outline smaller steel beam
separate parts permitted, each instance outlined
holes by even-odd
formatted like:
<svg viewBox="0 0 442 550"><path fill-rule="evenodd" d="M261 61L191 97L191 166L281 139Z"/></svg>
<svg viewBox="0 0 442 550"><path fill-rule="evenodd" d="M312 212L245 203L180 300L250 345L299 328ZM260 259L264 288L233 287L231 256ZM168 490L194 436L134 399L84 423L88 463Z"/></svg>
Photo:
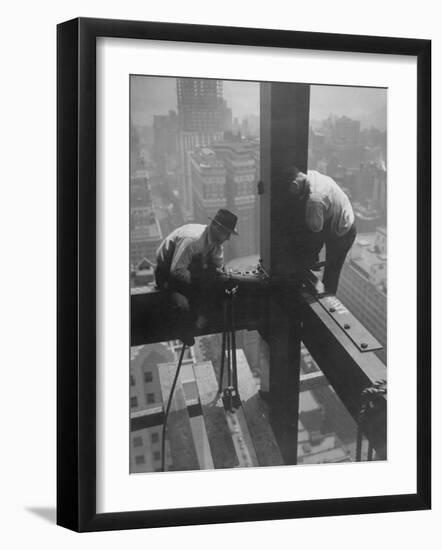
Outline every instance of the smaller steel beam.
<svg viewBox="0 0 442 550"><path fill-rule="evenodd" d="M349 311L334 295L326 295L318 297L318 301L348 336L360 352L368 352L382 349L383 347L379 342Z"/></svg>
<svg viewBox="0 0 442 550"><path fill-rule="evenodd" d="M301 292L300 296L303 304L302 313L302 340L333 388L357 423L359 419L362 391L380 380L387 380L386 366L381 362L374 352L364 352L358 348L346 333L318 300L307 292ZM387 400L383 397L383 414L377 415L375 423L371 426L366 427L365 432L380 458L386 458L387 433L386 424Z"/></svg>

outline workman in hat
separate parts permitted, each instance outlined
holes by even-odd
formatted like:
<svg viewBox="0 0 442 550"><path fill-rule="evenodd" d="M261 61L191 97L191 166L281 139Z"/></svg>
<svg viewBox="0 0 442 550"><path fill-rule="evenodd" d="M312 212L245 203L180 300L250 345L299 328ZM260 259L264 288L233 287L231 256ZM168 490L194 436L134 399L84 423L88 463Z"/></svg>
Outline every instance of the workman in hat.
<svg viewBox="0 0 442 550"><path fill-rule="evenodd" d="M168 291L170 299L170 304L177 317L181 327L181 338L186 345L193 345L195 330L201 330L206 321L204 310L209 297L207 292L210 287L210 283L215 280L217 272L223 272L223 243L229 240L232 234L237 235L236 226L238 217L227 209L219 209L208 225L198 224L187 224L176 229L164 239L157 251L157 263L155 271L155 276L157 287Z"/></svg>
<svg viewBox="0 0 442 550"><path fill-rule="evenodd" d="M325 243L326 256L323 283L326 291L332 294L337 292L341 270L346 257L356 238L355 216L349 198L334 180L330 177L313 170L304 173L295 167L291 171L289 187L290 194L296 199L297 216L303 227L304 233L300 239L311 254L311 258L317 258L320 250Z"/></svg>

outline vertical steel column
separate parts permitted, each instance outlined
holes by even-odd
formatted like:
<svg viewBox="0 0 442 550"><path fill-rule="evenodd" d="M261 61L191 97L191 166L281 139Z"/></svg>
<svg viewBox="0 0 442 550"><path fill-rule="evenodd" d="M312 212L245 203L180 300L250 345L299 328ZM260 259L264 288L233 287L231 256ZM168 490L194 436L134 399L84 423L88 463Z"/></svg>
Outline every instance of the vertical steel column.
<svg viewBox="0 0 442 550"><path fill-rule="evenodd" d="M287 236L293 223L293 205L288 199L287 172L290 167L296 166L303 171L307 171L309 126L310 85L286 83L261 83L260 94L261 125L260 134L261 148L260 165L262 188L260 199L261 220L260 247L262 262L265 269L274 275L289 273L290 259Z"/></svg>
<svg viewBox="0 0 442 550"><path fill-rule="evenodd" d="M286 83L261 83L261 143L260 248L263 267L273 276L284 276L293 272L295 258L290 248L290 236L293 232L294 213L293 204L288 198L288 174L291 167L296 166L303 171L307 171L309 123L310 85ZM269 346L269 388L272 423L285 463L296 464L297 456L301 327L297 314L284 305L284 287L271 296L269 306L269 320L266 340Z"/></svg>
<svg viewBox="0 0 442 550"><path fill-rule="evenodd" d="M301 322L294 316L289 316L282 305L275 300L270 304L269 321L271 327L268 334L270 375L269 399L271 408L270 413L272 426L285 464L297 464L298 428L300 376Z"/></svg>

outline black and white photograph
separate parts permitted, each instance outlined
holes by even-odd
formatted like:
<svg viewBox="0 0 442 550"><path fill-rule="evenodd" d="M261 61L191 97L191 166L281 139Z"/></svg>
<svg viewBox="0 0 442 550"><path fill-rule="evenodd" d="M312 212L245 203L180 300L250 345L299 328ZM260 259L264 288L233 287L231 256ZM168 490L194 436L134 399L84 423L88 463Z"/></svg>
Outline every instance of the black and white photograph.
<svg viewBox="0 0 442 550"><path fill-rule="evenodd" d="M337 464L350 469L353 462L388 461L387 418L388 129L387 124L388 88L289 82L264 82L130 74L130 175L127 189L130 196L130 339L129 406L130 438L128 449L131 474L174 471Z"/></svg>
<svg viewBox="0 0 442 550"><path fill-rule="evenodd" d="M442 136L442 39L438 3L427 0L397 4L376 0L361 5L349 0L259 3L251 0L138 2L136 0L5 3L2 33L4 84L1 89L3 143L2 260L2 512L1 547L22 550L43 542L45 550L146 548L154 550L225 550L226 545L267 550L280 546L334 550L355 546L359 550L432 548L440 537L442 514L442 429L441 370L442 287L436 283L441 270Z"/></svg>

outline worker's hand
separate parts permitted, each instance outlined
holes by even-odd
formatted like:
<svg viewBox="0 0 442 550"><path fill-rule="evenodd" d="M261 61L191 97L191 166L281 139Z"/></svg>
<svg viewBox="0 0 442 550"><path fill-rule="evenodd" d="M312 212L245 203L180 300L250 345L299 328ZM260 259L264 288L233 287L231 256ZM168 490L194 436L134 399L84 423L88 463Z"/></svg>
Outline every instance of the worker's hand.
<svg viewBox="0 0 442 550"><path fill-rule="evenodd" d="M191 276L191 280L192 284L199 283L203 278L204 274L203 263L201 254L196 254L198 255L193 256L188 268Z"/></svg>
<svg viewBox="0 0 442 550"><path fill-rule="evenodd" d="M205 264L203 264L204 282L207 284L213 284L217 278L218 274L218 270L219 268L212 262L210 261Z"/></svg>

